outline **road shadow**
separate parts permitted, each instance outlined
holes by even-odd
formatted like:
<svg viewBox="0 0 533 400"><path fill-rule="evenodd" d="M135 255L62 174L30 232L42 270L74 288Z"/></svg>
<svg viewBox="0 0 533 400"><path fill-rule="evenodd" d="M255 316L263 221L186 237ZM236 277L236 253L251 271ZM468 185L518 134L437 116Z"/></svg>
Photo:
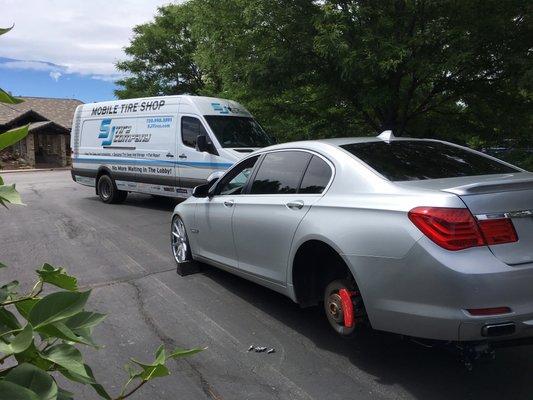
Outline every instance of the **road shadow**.
<svg viewBox="0 0 533 400"><path fill-rule="evenodd" d="M218 269L206 266L204 270L204 275L300 334L312 340L317 347L349 358L350 362L356 367L375 377L376 382L383 385L399 385L416 399L425 399L533 399L533 346L527 346L499 349L495 360L476 364L473 371L468 371L460 361L456 352L443 348L426 348L400 336L371 330L364 331L357 338L348 340L339 337L332 331L319 307L302 309L288 298L263 287Z"/></svg>
<svg viewBox="0 0 533 400"><path fill-rule="evenodd" d="M178 204L184 201L184 199L179 199L167 197L160 196L144 195L146 194L129 193L128 196L124 202L119 205L122 207L136 207L155 210L164 211L173 211L174 207ZM97 195L89 197L84 198L94 202L102 202Z"/></svg>

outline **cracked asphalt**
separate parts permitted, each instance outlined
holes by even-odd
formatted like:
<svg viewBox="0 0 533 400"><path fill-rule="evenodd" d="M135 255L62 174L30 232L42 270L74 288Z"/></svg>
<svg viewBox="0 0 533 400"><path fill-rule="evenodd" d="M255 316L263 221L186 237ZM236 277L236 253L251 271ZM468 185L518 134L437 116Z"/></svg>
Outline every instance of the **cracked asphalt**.
<svg viewBox="0 0 533 400"><path fill-rule="evenodd" d="M91 309L110 314L95 332L96 341L103 346L100 350L86 349L85 354L97 377L111 393L116 394L127 377L123 366L130 356L148 362L160 342L168 348L206 346L207 350L192 357L173 361L170 366L173 375L147 384L134 398L141 399L419 399L533 399L533 346L498 349L496 361L477 365L471 373L464 369L453 353L442 349L428 349L395 336L376 332L366 332L353 342L339 339L329 328L319 309L301 309L283 296L219 270L208 268L204 272L183 278L176 275L168 244L170 215L175 203L171 200L132 194L123 205L105 205L98 200L93 189L76 184L71 180L69 171L46 171L42 172L4 174L4 181L16 184L27 206L0 210L0 260L12 267L0 275L2 281L15 277L29 286L34 277L34 270L44 262L64 267L79 278L80 285L93 291L90 302ZM276 348L275 354L246 352L251 344ZM79 399L96 399L91 388L76 387Z"/></svg>

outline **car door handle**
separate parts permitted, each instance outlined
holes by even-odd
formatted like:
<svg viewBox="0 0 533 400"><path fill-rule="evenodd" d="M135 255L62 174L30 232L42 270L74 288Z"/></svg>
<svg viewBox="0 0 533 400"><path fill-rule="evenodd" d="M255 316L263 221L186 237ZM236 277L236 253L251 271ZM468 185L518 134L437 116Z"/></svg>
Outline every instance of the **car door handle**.
<svg viewBox="0 0 533 400"><path fill-rule="evenodd" d="M169 152L170 153L166 154L166 157L171 158L175 157L173 156L175 155Z"/></svg>
<svg viewBox="0 0 533 400"><path fill-rule="evenodd" d="M299 200L297 201L295 201L286 203L286 207L287 207L290 209L302 209L304 205L304 202Z"/></svg>
<svg viewBox="0 0 533 400"><path fill-rule="evenodd" d="M234 200L227 200L223 202L224 206L229 208L230 206L231 208L234 204Z"/></svg>
<svg viewBox="0 0 533 400"><path fill-rule="evenodd" d="M184 154L180 154L179 157L181 159L186 159L187 158L186 154L182 153Z"/></svg>

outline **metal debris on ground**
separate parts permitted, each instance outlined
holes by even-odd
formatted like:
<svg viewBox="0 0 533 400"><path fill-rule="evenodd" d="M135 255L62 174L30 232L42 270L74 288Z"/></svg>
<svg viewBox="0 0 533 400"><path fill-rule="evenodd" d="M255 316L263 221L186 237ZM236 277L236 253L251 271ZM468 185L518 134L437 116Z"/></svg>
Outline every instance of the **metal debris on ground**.
<svg viewBox="0 0 533 400"><path fill-rule="evenodd" d="M275 349L262 346L249 345L251 346L248 348L248 352L253 351L257 352L258 353L265 352L268 354L270 354L275 353Z"/></svg>

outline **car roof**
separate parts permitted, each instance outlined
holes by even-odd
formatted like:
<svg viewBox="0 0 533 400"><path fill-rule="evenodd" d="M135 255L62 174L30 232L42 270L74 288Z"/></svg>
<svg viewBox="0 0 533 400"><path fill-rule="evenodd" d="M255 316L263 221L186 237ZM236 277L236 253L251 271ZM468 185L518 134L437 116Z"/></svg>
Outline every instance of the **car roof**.
<svg viewBox="0 0 533 400"><path fill-rule="evenodd" d="M362 143L381 142L385 140L371 135L367 137L351 137L335 138L311 140L296 141L273 145L262 149L266 151L271 150L287 148L303 148L312 149L323 148L323 144L329 145L334 147L338 147L355 143ZM397 137L387 141L387 142L398 141L439 141L432 139L426 139L406 137Z"/></svg>

